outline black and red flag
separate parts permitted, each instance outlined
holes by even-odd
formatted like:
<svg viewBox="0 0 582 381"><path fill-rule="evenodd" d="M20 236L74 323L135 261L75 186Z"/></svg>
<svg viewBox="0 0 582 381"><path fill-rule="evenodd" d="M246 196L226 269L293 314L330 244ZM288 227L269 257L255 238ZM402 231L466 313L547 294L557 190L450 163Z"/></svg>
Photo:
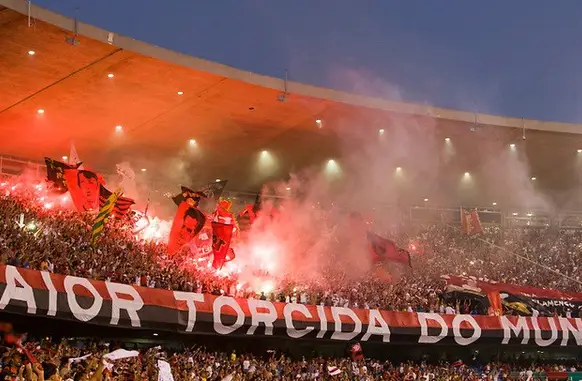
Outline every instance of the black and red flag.
<svg viewBox="0 0 582 381"><path fill-rule="evenodd" d="M463 232L467 235L472 235L480 233L483 231L478 212L476 209L470 210L466 210L461 207L461 227Z"/></svg>
<svg viewBox="0 0 582 381"><path fill-rule="evenodd" d="M368 242L370 246L373 262L397 262L405 264L412 267L410 255L408 251L398 247L394 241L380 236L371 232L367 233Z"/></svg>
<svg viewBox="0 0 582 381"><path fill-rule="evenodd" d="M111 213L117 218L122 218L128 215L128 213L131 209L131 206L135 204L135 201L130 198L121 196L117 198L114 208ZM112 194L112 192L102 185L100 185L99 206L100 210L104 206L107 200Z"/></svg>
<svg viewBox="0 0 582 381"><path fill-rule="evenodd" d="M235 258L234 250L230 246L231 240L233 235L234 225L217 222L212 221L212 246L214 257L212 266L216 269L222 268L225 263L230 261Z"/></svg>
<svg viewBox="0 0 582 381"><path fill-rule="evenodd" d="M47 173L47 180L52 186L53 191L61 194L67 192L68 188L64 175L64 171L67 169L76 169L81 163L77 165L72 165L45 157L45 161Z"/></svg>

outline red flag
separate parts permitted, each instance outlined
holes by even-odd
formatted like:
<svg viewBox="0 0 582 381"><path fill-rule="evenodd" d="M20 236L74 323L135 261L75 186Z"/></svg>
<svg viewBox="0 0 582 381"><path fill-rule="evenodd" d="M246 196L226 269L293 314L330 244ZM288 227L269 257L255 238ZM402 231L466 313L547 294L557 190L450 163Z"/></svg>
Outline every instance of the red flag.
<svg viewBox="0 0 582 381"><path fill-rule="evenodd" d="M169 236L168 247L168 254L172 255L179 251L183 246L189 244L192 239L197 235L204 226L206 218L200 210L190 205L187 201L183 201L179 206L175 216Z"/></svg>
<svg viewBox="0 0 582 381"><path fill-rule="evenodd" d="M396 243L391 240L382 237L370 232L367 233L367 234L372 256L373 262L379 262L390 261L403 263L412 267L411 260L409 252L397 246Z"/></svg>
<svg viewBox="0 0 582 381"><path fill-rule="evenodd" d="M492 291L487 294L489 302L488 314L491 316L500 316L503 314L503 310L501 297L499 292L497 291Z"/></svg>
<svg viewBox="0 0 582 381"><path fill-rule="evenodd" d="M64 178L74 204L79 212L86 212L90 211L99 212L99 194L100 182L99 177L96 173L87 170L69 169L64 169Z"/></svg>
<svg viewBox="0 0 582 381"><path fill-rule="evenodd" d="M212 264L215 269L219 269L223 267L224 263L233 260L235 256L234 251L230 247L234 227L233 225L216 222L212 222L213 240L212 248L213 248L214 259Z"/></svg>
<svg viewBox="0 0 582 381"><path fill-rule="evenodd" d="M483 230L477 210L472 210L472 211L461 209L461 225L462 229L465 234L470 235L481 233Z"/></svg>
<svg viewBox="0 0 582 381"><path fill-rule="evenodd" d="M356 361L361 360L365 359L364 358L363 350L360 343L357 343L353 344L350 350L352 360Z"/></svg>

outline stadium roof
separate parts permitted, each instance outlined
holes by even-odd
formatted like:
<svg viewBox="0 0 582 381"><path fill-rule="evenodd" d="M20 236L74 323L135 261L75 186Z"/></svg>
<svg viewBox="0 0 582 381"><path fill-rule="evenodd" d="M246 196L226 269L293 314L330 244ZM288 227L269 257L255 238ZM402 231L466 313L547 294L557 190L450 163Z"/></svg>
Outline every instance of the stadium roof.
<svg viewBox="0 0 582 381"><path fill-rule="evenodd" d="M342 134L346 129L373 134L383 129L389 137L395 125L410 127L411 135L430 136L442 143L447 136L455 142L455 163L447 164L441 178L453 178L467 171L478 177L484 157L495 155L514 143L527 157L532 175L537 177L536 187L559 193L573 190L579 184L576 154L582 147L582 125L507 118L369 98L259 75L174 52L82 23L33 5L29 8L26 0L0 0L0 153L38 160L45 156L58 157L68 154L70 141L74 141L81 158L95 168L111 170L117 162L128 161L136 168L155 168L180 182L180 176L195 178L228 178L235 189L255 189L266 180L284 177L289 171L341 157ZM277 169L267 174L256 171L256 160L264 149L277 158ZM486 203L503 196L486 187L471 198L471 202ZM417 184L408 195L412 200L428 195L434 184Z"/></svg>

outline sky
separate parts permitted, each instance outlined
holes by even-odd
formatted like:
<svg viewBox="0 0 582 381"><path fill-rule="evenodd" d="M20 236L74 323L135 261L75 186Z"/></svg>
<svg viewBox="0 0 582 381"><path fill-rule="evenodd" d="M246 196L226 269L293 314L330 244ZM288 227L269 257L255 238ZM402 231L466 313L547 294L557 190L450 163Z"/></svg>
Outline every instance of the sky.
<svg viewBox="0 0 582 381"><path fill-rule="evenodd" d="M282 78L288 69L289 80L372 96L475 112L544 120L582 123L582 49L582 0L490 0L486 1L446 0L296 0L292 1L264 0L156 0L31 0L35 4L111 31L166 48L261 74Z"/></svg>

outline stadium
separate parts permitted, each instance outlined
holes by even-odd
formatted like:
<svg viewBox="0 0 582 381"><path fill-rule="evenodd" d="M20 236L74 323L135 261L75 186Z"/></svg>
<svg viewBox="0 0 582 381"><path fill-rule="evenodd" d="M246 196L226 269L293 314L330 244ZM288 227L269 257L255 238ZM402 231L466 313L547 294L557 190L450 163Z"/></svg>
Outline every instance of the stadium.
<svg viewBox="0 0 582 381"><path fill-rule="evenodd" d="M256 74L177 53L68 18L21 0L0 0L0 299L4 377L67 379L231 380L236 379L464 379L581 379L582 289L580 276L582 209L580 178L582 163L582 125L502 117L366 97Z"/></svg>

